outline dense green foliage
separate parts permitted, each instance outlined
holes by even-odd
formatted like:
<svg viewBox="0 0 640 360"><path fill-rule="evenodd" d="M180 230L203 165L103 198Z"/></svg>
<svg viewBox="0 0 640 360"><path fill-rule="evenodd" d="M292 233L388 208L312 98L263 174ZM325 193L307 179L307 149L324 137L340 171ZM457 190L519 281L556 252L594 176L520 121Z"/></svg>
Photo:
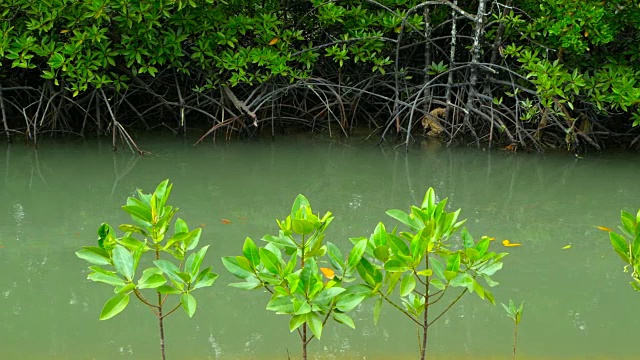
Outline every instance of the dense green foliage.
<svg viewBox="0 0 640 360"><path fill-rule="evenodd" d="M158 0L147 2L132 0L2 0L0 6L0 100L5 133L22 132L35 141L37 131L48 130L81 133L92 128L99 133L117 132L130 142L125 126L187 128L186 115L214 131L222 127L251 136L263 129L274 132L274 121L295 122L323 129L337 127L347 135L348 129L365 123L384 135L391 131L411 137L414 124L437 108L446 108L446 116L437 116L447 139L466 135L477 141L509 143L537 147L565 145L574 150L585 144L599 148L608 137L616 137L629 145L638 140L637 133L624 134L640 122L640 4L633 0L596 1L528 0L483 1L353 0L336 1L304 0L273 1L237 0ZM101 119L102 114L110 114L110 120ZM160 121L152 122L151 115L157 115Z"/></svg>

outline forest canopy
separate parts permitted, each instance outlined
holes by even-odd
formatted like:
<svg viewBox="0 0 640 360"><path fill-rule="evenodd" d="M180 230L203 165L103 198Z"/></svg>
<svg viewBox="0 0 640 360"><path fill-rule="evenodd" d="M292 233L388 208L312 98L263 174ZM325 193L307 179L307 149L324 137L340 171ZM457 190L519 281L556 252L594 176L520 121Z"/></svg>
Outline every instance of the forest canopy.
<svg viewBox="0 0 640 360"><path fill-rule="evenodd" d="M565 147L571 150L598 149L610 143L633 147L640 138L640 25L640 3L634 0L593 1L543 0L463 1L357 0L224 0L1 0L0 5L0 99L4 134L9 138L18 133L35 142L39 133L113 134L135 149L130 129L170 128L174 133L197 127L204 137L220 130L228 135L250 136L300 127L349 135L354 128L364 127L378 134L381 140L410 141L425 133L448 140L517 146L527 148Z"/></svg>

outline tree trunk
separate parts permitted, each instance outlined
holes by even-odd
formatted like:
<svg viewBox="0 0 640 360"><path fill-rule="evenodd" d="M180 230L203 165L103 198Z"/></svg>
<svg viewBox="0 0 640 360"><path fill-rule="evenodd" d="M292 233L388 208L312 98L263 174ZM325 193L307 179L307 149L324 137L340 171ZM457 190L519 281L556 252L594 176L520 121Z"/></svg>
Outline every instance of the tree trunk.
<svg viewBox="0 0 640 360"><path fill-rule="evenodd" d="M8 126L4 104L2 89L1 85L0 88L0 111L2 118L4 130L7 140L8 144L9 143L11 142L11 138Z"/></svg>
<svg viewBox="0 0 640 360"><path fill-rule="evenodd" d="M452 19L452 23L450 45L450 58L449 69L446 92L445 99L446 97L446 103L445 124L451 123L453 109L451 101L452 93L452 88L454 79L453 76L453 69L455 68L456 64L455 65L457 34L457 25L456 20L457 12L452 8L451 15ZM453 4L457 6L457 0L453 0Z"/></svg>
<svg viewBox="0 0 640 360"><path fill-rule="evenodd" d="M476 99L478 78L478 65L480 61L481 53L481 42L483 35L484 18L487 0L480 0L478 5L477 14L475 15L473 43L471 51L472 55L470 71L470 83L467 100L465 108L466 109L464 122L475 135L475 132L472 127L470 121L471 114L475 108L474 101ZM476 140L479 140L476 135Z"/></svg>

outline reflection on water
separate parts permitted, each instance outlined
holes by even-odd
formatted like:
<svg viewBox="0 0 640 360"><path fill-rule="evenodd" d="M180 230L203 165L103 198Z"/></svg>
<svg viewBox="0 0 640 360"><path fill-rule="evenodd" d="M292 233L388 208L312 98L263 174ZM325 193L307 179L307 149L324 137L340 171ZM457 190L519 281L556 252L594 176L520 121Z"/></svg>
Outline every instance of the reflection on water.
<svg viewBox="0 0 640 360"><path fill-rule="evenodd" d="M519 330L518 359L637 359L632 348L640 320L632 315L638 300L604 234L596 225L616 228L620 209L632 210L640 206L637 183L640 173L633 155L625 154L574 158L570 155L541 155L492 153L472 149L418 148L408 152L351 142L283 139L273 142L193 145L155 139L144 146L154 155L142 157L114 153L101 143L43 144L39 152L16 145L7 148L0 184L0 325L0 358L55 359L155 359L158 353L156 322L144 306L132 302L123 314L103 323L97 320L101 307L110 296L111 288L86 281L86 264L74 256L76 250L95 241L97 227L103 220L115 224L129 221L119 208L138 186L148 191L165 177L175 182L171 201L190 224L204 226L202 243L212 245L207 260L222 275L213 288L200 294L197 315L190 320L181 312L167 319L167 351L170 359L295 359L300 352L296 334L288 332L288 319L264 310L269 295L242 291L224 285L234 279L225 273L218 257L240 253L245 236L257 239L276 230L274 219L284 217L297 193L304 193L321 213L330 209L336 217L328 233L328 240L347 248L349 237L368 236L378 221L394 224L384 213L389 208L403 208L421 201L425 190L432 185L440 196L448 196L451 209L460 207L472 234L494 236L493 249L510 252L494 292L498 302L526 301L525 311ZM508 359L511 353L512 325L500 306L493 307L471 296L442 317L430 331L430 359ZM416 330L392 308L384 307L378 327L373 325L370 302L355 311L356 331L333 323L327 326L321 342L312 342L310 352L316 359L412 359L417 351ZM504 248L500 242L505 239L523 246Z"/></svg>

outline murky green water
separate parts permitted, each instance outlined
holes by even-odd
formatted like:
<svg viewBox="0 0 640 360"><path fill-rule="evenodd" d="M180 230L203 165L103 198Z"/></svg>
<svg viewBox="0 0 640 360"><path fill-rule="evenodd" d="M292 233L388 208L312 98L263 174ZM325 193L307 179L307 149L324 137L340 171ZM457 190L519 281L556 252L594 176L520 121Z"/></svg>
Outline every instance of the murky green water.
<svg viewBox="0 0 640 360"><path fill-rule="evenodd" d="M347 145L329 141L284 139L272 141L194 146L172 139L143 145L154 154L143 158L112 153L109 146L96 143L43 144L37 153L18 144L2 150L0 167L0 359L155 359L158 355L156 322L146 308L134 302L120 315L109 321L98 322L99 310L112 293L108 286L86 281L86 264L73 254L82 246L93 244L101 220L116 224L129 220L118 208L138 186L150 191L161 180L168 177L175 183L171 202L181 208L180 215L191 224L205 226L201 244L211 244L207 261L222 275L214 287L200 294L197 315L189 321L182 311L167 320L167 350L169 359L285 359L299 354L296 335L288 332L287 319L264 310L268 295L245 292L224 285L233 279L223 269L219 256L239 254L246 235L256 239L275 230L274 218L286 215L295 196L303 192L318 211L332 210L336 217L329 232L330 240L347 246L348 236L367 236L379 220L394 223L383 212L390 208L405 208L419 200L430 185L442 196L449 196L451 206L460 207L472 233L524 244L520 247L504 248L496 241L496 250L509 250L504 270L495 277L501 284L495 291L497 301L526 300L526 306L519 334L519 359L607 359L638 358L634 347L640 322L636 309L640 306L640 295L634 293L605 235L593 225L616 226L620 209L640 208L640 169L635 155L590 156L579 160L568 154L542 155L488 153L473 149L417 148L409 153L354 143ZM470 296L431 329L429 349L436 359L511 359L512 324L501 309ZM372 322L369 302L356 311L357 330L329 325L321 342L315 342L310 351L321 359L410 359L417 350L415 329L392 308L385 308L378 327Z"/></svg>

